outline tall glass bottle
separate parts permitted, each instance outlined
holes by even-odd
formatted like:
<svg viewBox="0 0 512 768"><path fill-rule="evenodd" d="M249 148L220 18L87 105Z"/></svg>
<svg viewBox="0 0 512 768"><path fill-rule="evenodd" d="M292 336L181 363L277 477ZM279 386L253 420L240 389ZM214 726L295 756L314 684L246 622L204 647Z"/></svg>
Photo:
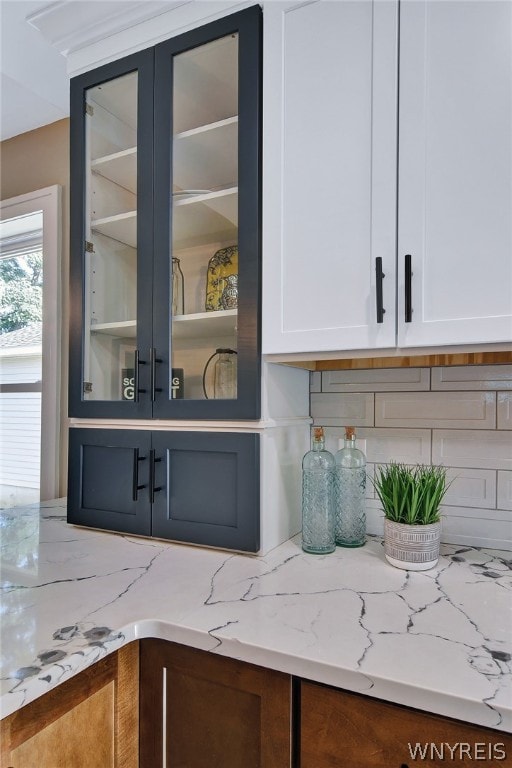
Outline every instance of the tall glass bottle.
<svg viewBox="0 0 512 768"><path fill-rule="evenodd" d="M172 257L172 315L184 315L184 278L180 264L180 259L176 257Z"/></svg>
<svg viewBox="0 0 512 768"><path fill-rule="evenodd" d="M346 427L345 434L344 447L337 452L335 458L335 527L336 545L350 547L364 546L366 540L365 490L366 486L366 458L363 452L355 446L356 437L354 427Z"/></svg>
<svg viewBox="0 0 512 768"><path fill-rule="evenodd" d="M335 464L333 455L325 449L324 432L322 427L315 427L314 432L312 450L308 451L303 458L302 469L302 547L305 552L316 554L327 554L335 551L334 491L334 470Z"/></svg>

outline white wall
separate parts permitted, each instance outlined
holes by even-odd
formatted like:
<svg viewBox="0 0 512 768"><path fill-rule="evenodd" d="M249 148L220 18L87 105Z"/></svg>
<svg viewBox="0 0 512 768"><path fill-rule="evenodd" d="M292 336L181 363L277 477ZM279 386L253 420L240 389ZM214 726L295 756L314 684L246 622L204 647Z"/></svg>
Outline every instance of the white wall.
<svg viewBox="0 0 512 768"><path fill-rule="evenodd" d="M332 371L311 374L311 414L315 424L325 426L327 448L335 453L344 434L344 426L355 426L368 460L368 475L373 476L374 466L392 460L408 463L441 464L447 467L452 482L443 506L443 542L512 549L512 365L476 366ZM367 484L367 516L369 533L382 533L384 520L370 480Z"/></svg>

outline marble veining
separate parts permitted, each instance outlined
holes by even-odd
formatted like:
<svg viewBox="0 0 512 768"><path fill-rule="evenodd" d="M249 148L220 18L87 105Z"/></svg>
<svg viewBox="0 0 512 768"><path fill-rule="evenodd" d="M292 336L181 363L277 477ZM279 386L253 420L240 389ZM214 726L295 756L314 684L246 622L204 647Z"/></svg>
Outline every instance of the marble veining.
<svg viewBox="0 0 512 768"><path fill-rule="evenodd" d="M445 544L437 567L427 572L408 572L391 567L385 560L381 538L370 536L365 547L316 557L302 552L298 536L260 558L67 526L64 500L0 512L2 661L1 672L1 712L4 717L131 640L144 637L159 637L355 691L502 730L512 731L512 561L508 552Z"/></svg>

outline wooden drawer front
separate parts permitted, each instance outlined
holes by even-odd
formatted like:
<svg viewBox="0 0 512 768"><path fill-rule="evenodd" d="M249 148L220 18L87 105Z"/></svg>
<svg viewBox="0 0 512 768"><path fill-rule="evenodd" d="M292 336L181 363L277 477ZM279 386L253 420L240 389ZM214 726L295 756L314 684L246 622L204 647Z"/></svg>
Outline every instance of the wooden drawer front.
<svg viewBox="0 0 512 768"><path fill-rule="evenodd" d="M168 768L290 768L290 679L287 675L209 653L158 640L144 640L141 649L141 768L161 768L164 751Z"/></svg>
<svg viewBox="0 0 512 768"><path fill-rule="evenodd" d="M456 767L472 765L493 768L512 764L512 738L506 733L470 725L438 716L426 714L403 707L303 681L301 685L301 728L300 732L301 768L412 768L417 765L426 768L443 768L447 765Z"/></svg>

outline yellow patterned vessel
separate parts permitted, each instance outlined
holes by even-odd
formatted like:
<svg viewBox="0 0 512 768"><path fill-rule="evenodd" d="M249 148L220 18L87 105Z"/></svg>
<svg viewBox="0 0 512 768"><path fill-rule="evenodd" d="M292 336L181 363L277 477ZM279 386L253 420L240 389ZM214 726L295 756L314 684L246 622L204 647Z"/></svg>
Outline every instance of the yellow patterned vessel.
<svg viewBox="0 0 512 768"><path fill-rule="evenodd" d="M228 281L229 276L234 276L238 277L238 246L234 245L223 248L217 251L208 262L205 311L217 311L225 308L226 301L223 302L223 293L227 286L234 281ZM231 296L230 307L233 308L236 304Z"/></svg>

